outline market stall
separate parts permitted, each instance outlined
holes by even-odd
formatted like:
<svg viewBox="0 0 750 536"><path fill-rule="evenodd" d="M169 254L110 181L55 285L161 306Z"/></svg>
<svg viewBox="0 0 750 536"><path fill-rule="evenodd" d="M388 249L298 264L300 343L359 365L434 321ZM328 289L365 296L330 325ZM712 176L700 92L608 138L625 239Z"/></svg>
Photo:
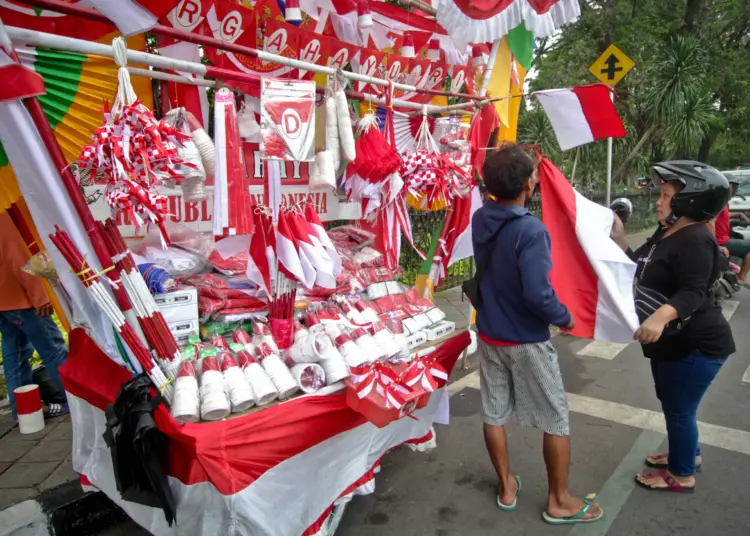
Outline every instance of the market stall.
<svg viewBox="0 0 750 536"><path fill-rule="evenodd" d="M0 24L0 43L8 59L20 67L19 51L36 50L113 62L117 83L96 121L89 117L79 129L91 135L86 145L62 152L48 121L55 113L36 97L45 91L30 74L26 102L0 103L0 118L17 130L1 138L45 247L31 270L54 281L71 313L70 356L61 373L68 394L74 430L73 463L85 486L102 491L153 534L332 535L344 505L356 494L371 493L382 456L403 444L419 450L436 446L433 422L447 421L446 379L471 338L463 326L455 326L425 293L403 283L401 248L412 248L429 267L431 285L440 283L453 259L465 253L471 215L480 202L475 177L478 151L494 128L476 111L513 95L484 99L498 45L494 44L486 70L481 44L472 47L429 19L386 4L305 2L305 20L297 3L256 2L252 10L239 2L155 2L146 9L134 0L123 1L119 11L44 0L18 2L35 6L42 19L52 10L56 21L33 28L26 8L0 10L8 28ZM411 213L431 211L447 215L429 251L421 251L412 234ZM149 29L159 50L133 50L121 36L106 42L111 20L125 36ZM151 98L130 77L158 80L160 109L150 109ZM96 41L82 39L73 19L88 23ZM209 116L206 88L214 104Z"/></svg>

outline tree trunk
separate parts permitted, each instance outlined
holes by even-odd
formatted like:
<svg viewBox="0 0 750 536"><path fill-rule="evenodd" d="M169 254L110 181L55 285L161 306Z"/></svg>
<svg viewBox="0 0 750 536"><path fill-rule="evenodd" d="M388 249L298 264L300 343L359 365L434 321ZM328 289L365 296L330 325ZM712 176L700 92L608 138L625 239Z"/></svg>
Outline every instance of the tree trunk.
<svg viewBox="0 0 750 536"><path fill-rule="evenodd" d="M621 180L621 176L626 172L630 163L640 151L643 146L648 140L656 129L656 125L651 125L630 152L621 164L613 176L613 183Z"/></svg>
<svg viewBox="0 0 750 536"><path fill-rule="evenodd" d="M703 7L704 0L687 0L685 11L684 24L688 32L692 32L699 21L698 21L700 13Z"/></svg>
<svg viewBox="0 0 750 536"><path fill-rule="evenodd" d="M707 163L710 151L714 141L713 137L707 134L703 139L699 150L698 157L698 161L705 163Z"/></svg>

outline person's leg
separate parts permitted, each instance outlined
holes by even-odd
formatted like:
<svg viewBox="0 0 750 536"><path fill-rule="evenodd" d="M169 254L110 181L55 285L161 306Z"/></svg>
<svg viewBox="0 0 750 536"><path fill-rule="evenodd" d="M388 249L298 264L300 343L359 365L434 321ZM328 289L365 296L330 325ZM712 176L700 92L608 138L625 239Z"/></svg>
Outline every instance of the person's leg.
<svg viewBox="0 0 750 536"><path fill-rule="evenodd" d="M725 246L730 253L731 256L742 258L742 264L738 278L741 284L748 284L748 275L750 272L750 241L742 239L731 239Z"/></svg>
<svg viewBox="0 0 750 536"><path fill-rule="evenodd" d="M51 380L60 391L64 393L64 388L57 369L66 361L68 354L62 334L51 316L38 316L32 308L22 312L23 321L21 327L30 342L39 354Z"/></svg>
<svg viewBox="0 0 750 536"><path fill-rule="evenodd" d="M578 516L580 520L590 520L599 518L602 514L601 508L595 503L589 504L573 496L568 489L568 479L570 463L569 412L566 396L555 349L551 343L547 343L527 344L513 348L512 374L515 391L516 411L519 424L538 428L544 432L543 453L548 475L549 489L545 520L557 520Z"/></svg>
<svg viewBox="0 0 750 536"><path fill-rule="evenodd" d="M678 361L663 362L659 365L664 376L661 383L662 405L667 425L669 449L667 477L673 477L680 486L687 488L695 486L696 456L699 452L698 441L697 412L701 399L726 359L712 358L704 355L697 350ZM656 475L652 476L639 475L638 480L647 487L658 488L669 487L665 477Z"/></svg>
<svg viewBox="0 0 750 536"><path fill-rule="evenodd" d="M657 399L662 400L660 393L662 389L661 384L664 380L665 374L661 371L665 367L664 362L654 360L650 360L651 367ZM647 456L645 461L647 466L655 468L666 468L668 465L669 452L662 452ZM698 445L695 452L696 460L696 469L699 472L702 461L700 446Z"/></svg>
<svg viewBox="0 0 750 536"><path fill-rule="evenodd" d="M479 340L478 347L480 354L480 387L482 402L482 413L484 437L487 449L494 468L498 476L499 488L498 499L504 506L513 504L517 489L517 484L510 472L505 425L510 419L513 408L513 386L509 370L500 355L501 350Z"/></svg>
<svg viewBox="0 0 750 536"><path fill-rule="evenodd" d="M738 279L743 283L748 283L748 274L750 271L750 252L744 256L742 265L740 271L738 275Z"/></svg>
<svg viewBox="0 0 750 536"><path fill-rule="evenodd" d="M18 326L20 319L16 311L5 311L0 313L0 333L2 340L3 368L13 419L17 419L17 415L14 396L14 390L18 387L32 383L32 370L29 360L33 353L33 348L29 343L24 333Z"/></svg>

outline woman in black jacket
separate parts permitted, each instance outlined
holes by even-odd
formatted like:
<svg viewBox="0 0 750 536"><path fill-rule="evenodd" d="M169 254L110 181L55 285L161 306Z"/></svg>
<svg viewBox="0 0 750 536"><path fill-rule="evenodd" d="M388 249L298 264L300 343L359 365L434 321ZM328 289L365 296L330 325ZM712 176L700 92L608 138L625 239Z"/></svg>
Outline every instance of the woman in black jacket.
<svg viewBox="0 0 750 536"><path fill-rule="evenodd" d="M712 289L719 273L719 248L713 235L706 225L720 213L729 199L729 185L725 177L712 167L691 160L660 163L652 168L652 178L661 191L657 206L658 217L662 226L646 244L634 252L627 245L621 223L616 217L611 236L638 265L635 290L636 306L641 325L634 337L642 344L644 355L650 359L657 396L661 402L667 425L669 452L646 457L646 464L660 471L638 474L635 481L646 489L684 492L694 492L695 475L702 461L698 443L697 410L703 396L728 356L736 350L730 326L723 316Z"/></svg>

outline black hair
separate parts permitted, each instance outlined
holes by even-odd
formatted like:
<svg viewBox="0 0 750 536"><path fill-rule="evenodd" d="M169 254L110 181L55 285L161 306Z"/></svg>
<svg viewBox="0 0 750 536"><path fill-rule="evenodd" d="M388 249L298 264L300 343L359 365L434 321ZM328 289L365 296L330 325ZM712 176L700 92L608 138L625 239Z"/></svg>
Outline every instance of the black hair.
<svg viewBox="0 0 750 536"><path fill-rule="evenodd" d="M506 144L489 153L486 157L483 167L484 182L488 192L500 200L516 200L522 192L527 181L531 179L534 171L534 163L531 157L517 144Z"/></svg>

